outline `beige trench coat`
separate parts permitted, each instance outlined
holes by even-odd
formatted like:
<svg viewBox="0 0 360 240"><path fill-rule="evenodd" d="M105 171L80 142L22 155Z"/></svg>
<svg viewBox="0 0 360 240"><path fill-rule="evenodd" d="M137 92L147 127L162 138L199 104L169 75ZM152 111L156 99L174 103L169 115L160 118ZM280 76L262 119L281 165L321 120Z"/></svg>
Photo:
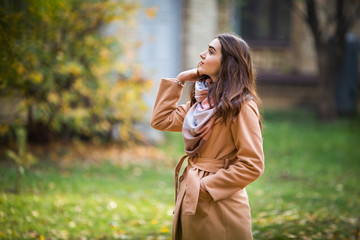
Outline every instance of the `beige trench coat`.
<svg viewBox="0 0 360 240"><path fill-rule="evenodd" d="M245 240L252 239L250 208L245 187L259 177L264 172L264 159L258 109L254 100L244 103L239 114L233 123L230 118L225 123L218 119L214 123L212 134L200 150L196 158L187 159L188 164L179 180L179 187L177 187L177 173L175 177L177 191L173 221L172 239L199 240ZM151 124L153 128L164 131L173 131L178 132L182 131L183 120L190 107L190 102L177 106L182 92L182 87L178 85L175 79L162 78L152 115ZM179 172L182 162L186 159L186 155L180 161L176 170ZM200 189L200 181L202 181L207 191Z"/></svg>

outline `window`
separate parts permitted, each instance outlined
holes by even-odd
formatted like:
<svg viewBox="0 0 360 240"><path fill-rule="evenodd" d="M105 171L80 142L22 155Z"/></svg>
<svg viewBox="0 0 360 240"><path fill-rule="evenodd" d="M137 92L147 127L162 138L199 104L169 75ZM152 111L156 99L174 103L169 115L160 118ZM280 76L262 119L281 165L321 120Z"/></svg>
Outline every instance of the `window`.
<svg viewBox="0 0 360 240"><path fill-rule="evenodd" d="M240 6L237 11L238 24L237 30L242 37L252 46L285 46L289 45L290 37L291 15L291 9L292 5L291 0L247 0L241 2Z"/></svg>

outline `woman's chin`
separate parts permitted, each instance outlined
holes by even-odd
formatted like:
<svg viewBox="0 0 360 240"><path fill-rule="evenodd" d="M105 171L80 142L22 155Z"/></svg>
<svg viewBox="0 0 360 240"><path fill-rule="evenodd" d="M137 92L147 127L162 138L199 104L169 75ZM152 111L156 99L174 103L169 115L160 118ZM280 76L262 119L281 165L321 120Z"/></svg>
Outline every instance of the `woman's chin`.
<svg viewBox="0 0 360 240"><path fill-rule="evenodd" d="M199 70L199 75L207 75L208 77L208 73L205 71L204 70L204 69L200 67Z"/></svg>

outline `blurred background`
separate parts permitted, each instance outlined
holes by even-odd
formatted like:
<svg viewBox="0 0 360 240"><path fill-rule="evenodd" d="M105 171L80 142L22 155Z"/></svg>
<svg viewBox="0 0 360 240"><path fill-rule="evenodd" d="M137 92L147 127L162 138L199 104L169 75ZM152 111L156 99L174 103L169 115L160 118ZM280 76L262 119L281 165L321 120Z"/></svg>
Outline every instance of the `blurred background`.
<svg viewBox="0 0 360 240"><path fill-rule="evenodd" d="M356 0L148 0L65 0L1 0L0 6L0 239L170 239L174 189L173 184L173 167L184 152L181 133L162 133L151 128L149 122L161 77L175 77L180 71L196 67L200 59L199 55L218 33L233 32L239 35L249 44L256 71L264 125L264 147L267 169L261 178L248 187L252 209L254 237L258 239L360 239L360 190L358 186L360 165L360 142L359 93L360 71L359 55L360 45L360 2ZM186 103L190 86L186 86L179 103Z"/></svg>

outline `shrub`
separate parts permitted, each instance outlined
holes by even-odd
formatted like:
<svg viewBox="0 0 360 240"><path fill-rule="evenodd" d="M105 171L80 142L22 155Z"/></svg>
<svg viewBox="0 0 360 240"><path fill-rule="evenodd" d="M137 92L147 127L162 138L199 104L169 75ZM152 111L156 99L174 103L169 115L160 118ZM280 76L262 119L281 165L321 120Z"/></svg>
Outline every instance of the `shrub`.
<svg viewBox="0 0 360 240"><path fill-rule="evenodd" d="M31 140L37 137L45 140L58 135L78 136L90 139L103 139L108 137L114 125L120 123L119 133L122 141L128 140L132 134L132 123L141 119L145 106L142 100L141 96L149 84L140 74L141 69L137 64L128 60L125 53L132 50L140 43L124 46L126 37L122 33L123 29L134 23L134 17L139 5L133 1L92 0L86 1L75 0L61 1L47 1L29 0L15 1L7 0L0 3L0 44L6 48L0 54L0 92L9 96L20 96L19 110L11 121L3 122L0 131L2 135L9 134L8 126L18 119L26 126ZM119 31L114 34L105 34L104 29L116 20Z"/></svg>

